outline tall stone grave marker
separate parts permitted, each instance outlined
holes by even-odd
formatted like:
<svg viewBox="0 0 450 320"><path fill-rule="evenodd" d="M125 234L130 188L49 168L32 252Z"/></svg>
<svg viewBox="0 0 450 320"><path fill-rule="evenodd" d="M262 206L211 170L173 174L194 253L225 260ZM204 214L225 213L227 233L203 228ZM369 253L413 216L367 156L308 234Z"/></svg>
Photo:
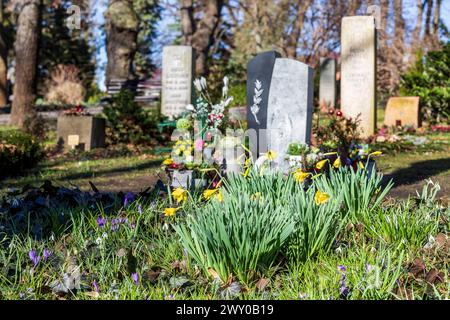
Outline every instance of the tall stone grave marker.
<svg viewBox="0 0 450 320"><path fill-rule="evenodd" d="M319 93L320 105L334 108L336 105L336 60L331 58L320 58L320 84Z"/></svg>
<svg viewBox="0 0 450 320"><path fill-rule="evenodd" d="M189 46L166 46L163 50L162 73L162 96L161 113L170 118L177 116L186 111L186 106L192 103L193 95L194 53L193 48Z"/></svg>
<svg viewBox="0 0 450 320"><path fill-rule="evenodd" d="M305 64L292 59L278 58L275 62L270 89L267 114L267 135L268 149L276 152L278 155L274 165L282 169L287 169L287 162L285 159L289 144L293 142L299 142L305 144L310 144L313 108L313 69Z"/></svg>
<svg viewBox="0 0 450 320"><path fill-rule="evenodd" d="M421 125L419 109L419 97L391 97L388 101L387 106L385 111L385 115L384 124L388 126L412 126L416 128L420 127Z"/></svg>
<svg viewBox="0 0 450 320"><path fill-rule="evenodd" d="M290 142L310 143L313 106L313 69L304 64L294 60L281 58L277 52L272 51L258 55L249 63L247 73L247 116L248 126L256 135L250 136L250 146L255 160L269 149L278 152L278 157L275 161L276 166L284 168L284 158Z"/></svg>
<svg viewBox="0 0 450 320"><path fill-rule="evenodd" d="M248 128L251 135L250 138L250 150L252 151L253 159L255 160L263 153L267 152L267 142L264 134L259 134L261 130L267 129L267 109L269 97L269 92L272 79L272 75L275 63L275 60L281 56L277 51L270 51L259 54L248 63L247 70L247 118Z"/></svg>
<svg viewBox="0 0 450 320"><path fill-rule="evenodd" d="M375 19L371 16L353 16L342 18L341 47L341 108L345 116L350 116L354 118L360 115L360 126L363 138L369 136L375 132L376 126L376 38Z"/></svg>

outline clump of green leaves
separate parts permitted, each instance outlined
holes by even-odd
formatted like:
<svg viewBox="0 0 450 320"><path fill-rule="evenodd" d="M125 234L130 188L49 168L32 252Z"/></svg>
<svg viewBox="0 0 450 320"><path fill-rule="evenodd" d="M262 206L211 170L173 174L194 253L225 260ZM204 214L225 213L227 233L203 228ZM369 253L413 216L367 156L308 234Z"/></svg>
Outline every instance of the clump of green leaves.
<svg viewBox="0 0 450 320"><path fill-rule="evenodd" d="M370 171L367 164L363 169L359 167L356 171L349 167L342 167L337 170L330 170L328 177L319 179L315 182L319 189L336 197L342 196L345 208L345 212L349 214L350 220L360 220L362 216L380 206L382 201L393 186L393 182L391 180L383 189L382 184L383 175L376 173L375 167Z"/></svg>
<svg viewBox="0 0 450 320"><path fill-rule="evenodd" d="M224 195L224 202L219 202L214 200L196 213L189 215L185 224L181 223L174 227L180 237L182 244L187 250L189 254L203 269L207 274L210 268L215 271L223 282L227 282L231 275L236 276L238 280L244 283L248 283L273 265L282 248L294 229L294 223L289 211L282 207L274 207L264 202L264 199L253 198L246 196L229 195Z"/></svg>

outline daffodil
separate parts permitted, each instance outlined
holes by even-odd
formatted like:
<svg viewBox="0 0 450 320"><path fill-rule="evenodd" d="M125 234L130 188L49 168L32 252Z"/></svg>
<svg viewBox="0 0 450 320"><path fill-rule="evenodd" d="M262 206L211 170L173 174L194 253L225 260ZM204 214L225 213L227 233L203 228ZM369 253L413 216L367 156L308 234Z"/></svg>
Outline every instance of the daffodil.
<svg viewBox="0 0 450 320"><path fill-rule="evenodd" d="M371 153L370 152L369 156L377 156L382 155L382 152L380 151L376 151Z"/></svg>
<svg viewBox="0 0 450 320"><path fill-rule="evenodd" d="M172 217L175 216L178 209L179 208L165 208L164 211L164 215L168 217Z"/></svg>
<svg viewBox="0 0 450 320"><path fill-rule="evenodd" d="M169 159L166 159L162 162L164 163L162 164L167 166L173 164L173 159L171 158L167 158Z"/></svg>
<svg viewBox="0 0 450 320"><path fill-rule="evenodd" d="M297 182L302 183L312 174L310 173L303 172L301 169L296 169L294 173L293 172L294 177Z"/></svg>
<svg viewBox="0 0 450 320"><path fill-rule="evenodd" d="M330 195L326 193L319 190L318 189L315 195L315 201L318 205L326 203L330 198Z"/></svg>
<svg viewBox="0 0 450 320"><path fill-rule="evenodd" d="M327 159L319 161L316 165L316 169L321 170L329 160Z"/></svg>
<svg viewBox="0 0 450 320"><path fill-rule="evenodd" d="M362 162L358 162L358 164L361 169L365 169L365 167Z"/></svg>
<svg viewBox="0 0 450 320"><path fill-rule="evenodd" d="M341 159L340 157L336 157L338 158L334 161L333 166L333 167L337 168L337 169L341 167Z"/></svg>
<svg viewBox="0 0 450 320"><path fill-rule="evenodd" d="M278 154L278 153L272 150L269 150L266 154L266 156L269 161L273 161L277 158Z"/></svg>
<svg viewBox="0 0 450 320"><path fill-rule="evenodd" d="M210 200L210 199L214 198L220 202L224 201L223 200L223 197L220 189L216 188L217 189L208 189L203 192L203 196L206 200Z"/></svg>
<svg viewBox="0 0 450 320"><path fill-rule="evenodd" d="M172 193L173 198L174 198L177 203L181 203L187 201L188 195L188 191L182 188L176 188Z"/></svg>

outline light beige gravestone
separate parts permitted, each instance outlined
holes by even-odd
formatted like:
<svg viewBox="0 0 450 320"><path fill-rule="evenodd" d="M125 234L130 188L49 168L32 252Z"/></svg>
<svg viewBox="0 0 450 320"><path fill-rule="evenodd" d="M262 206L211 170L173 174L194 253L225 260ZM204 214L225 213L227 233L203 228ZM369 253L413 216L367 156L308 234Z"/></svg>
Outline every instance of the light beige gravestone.
<svg viewBox="0 0 450 320"><path fill-rule="evenodd" d="M193 90L194 56L193 48L189 46L168 46L163 48L162 75L162 97L161 112L162 114L171 118L177 116L186 111L186 106L192 103Z"/></svg>
<svg viewBox="0 0 450 320"><path fill-rule="evenodd" d="M375 19L371 16L353 16L351 17L344 17L342 21L341 50L341 108L345 116L350 116L354 118L360 115L360 127L363 138L374 134L376 127L376 38Z"/></svg>
<svg viewBox="0 0 450 320"><path fill-rule="evenodd" d="M419 97L391 97L388 101L387 106L385 111L385 115L384 124L388 126L407 126L420 127L421 125L419 109Z"/></svg>

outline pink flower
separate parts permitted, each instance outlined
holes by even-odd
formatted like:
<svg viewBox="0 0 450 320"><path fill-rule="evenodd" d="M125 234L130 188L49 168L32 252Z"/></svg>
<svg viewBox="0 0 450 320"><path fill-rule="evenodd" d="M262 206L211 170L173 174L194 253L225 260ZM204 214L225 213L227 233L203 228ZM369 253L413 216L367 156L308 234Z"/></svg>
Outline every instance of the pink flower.
<svg viewBox="0 0 450 320"><path fill-rule="evenodd" d="M204 146L204 141L201 139L197 139L195 142L195 150L199 151L203 150Z"/></svg>

